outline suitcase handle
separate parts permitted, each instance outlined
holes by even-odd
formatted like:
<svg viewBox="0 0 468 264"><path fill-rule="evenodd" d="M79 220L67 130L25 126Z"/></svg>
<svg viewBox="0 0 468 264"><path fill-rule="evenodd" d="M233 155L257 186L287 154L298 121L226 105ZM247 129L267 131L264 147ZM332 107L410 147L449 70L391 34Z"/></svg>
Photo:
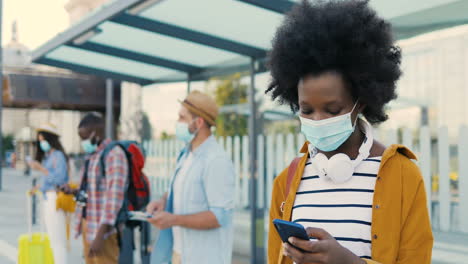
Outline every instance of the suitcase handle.
<svg viewBox="0 0 468 264"><path fill-rule="evenodd" d="M27 218L28 228L29 238L32 239L32 213L32 199L33 195L38 195L35 193L30 193L30 191L28 191L26 192L27 212ZM39 211L39 217L40 229L40 233L45 233L43 219L43 212L41 204L41 202L40 201ZM44 236L41 236L42 239L44 239Z"/></svg>
<svg viewBox="0 0 468 264"><path fill-rule="evenodd" d="M32 238L32 215L31 217L32 211L32 196L35 195L29 192L31 191L27 191L26 193L27 211L27 215L28 233L30 238Z"/></svg>

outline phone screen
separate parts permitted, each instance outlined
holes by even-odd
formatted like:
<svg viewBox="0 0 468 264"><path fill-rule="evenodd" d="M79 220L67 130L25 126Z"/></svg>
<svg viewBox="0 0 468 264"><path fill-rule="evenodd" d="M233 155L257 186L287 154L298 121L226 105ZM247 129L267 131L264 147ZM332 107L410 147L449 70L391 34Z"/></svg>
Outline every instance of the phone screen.
<svg viewBox="0 0 468 264"><path fill-rule="evenodd" d="M295 223L278 219L276 219L272 221L274 225L283 242L288 242L289 237L296 237L300 239L306 240L310 240L305 229L302 225Z"/></svg>

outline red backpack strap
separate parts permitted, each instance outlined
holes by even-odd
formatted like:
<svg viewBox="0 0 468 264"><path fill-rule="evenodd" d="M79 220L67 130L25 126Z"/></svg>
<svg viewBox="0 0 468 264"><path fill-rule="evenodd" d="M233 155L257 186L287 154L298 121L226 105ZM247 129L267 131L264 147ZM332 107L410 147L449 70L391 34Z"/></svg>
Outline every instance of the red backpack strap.
<svg viewBox="0 0 468 264"><path fill-rule="evenodd" d="M301 159L300 157L295 157L288 168L288 173L287 178L286 187L284 191L284 200L281 205L280 208L281 212L285 211L284 210L284 206L287 198L289 194L291 185L293 180L298 166Z"/></svg>

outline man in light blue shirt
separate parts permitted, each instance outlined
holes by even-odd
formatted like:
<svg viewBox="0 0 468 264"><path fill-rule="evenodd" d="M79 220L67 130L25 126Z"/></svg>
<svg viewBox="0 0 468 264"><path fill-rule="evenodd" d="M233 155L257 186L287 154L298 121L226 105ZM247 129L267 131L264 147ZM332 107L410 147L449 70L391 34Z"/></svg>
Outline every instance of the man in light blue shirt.
<svg viewBox="0 0 468 264"><path fill-rule="evenodd" d="M156 264L170 263L175 264L212 264L222 264L231 263L233 238L233 223L232 219L234 204L235 175L232 163L222 148L211 133L211 126L214 126L218 113L218 108L215 101L207 95L196 91L189 94L182 103L176 128L176 134L177 138L186 142L187 146L183 149L178 158L176 168L168 191L161 200L149 203L147 211L154 216L148 221L161 231L152 252L151 263Z"/></svg>

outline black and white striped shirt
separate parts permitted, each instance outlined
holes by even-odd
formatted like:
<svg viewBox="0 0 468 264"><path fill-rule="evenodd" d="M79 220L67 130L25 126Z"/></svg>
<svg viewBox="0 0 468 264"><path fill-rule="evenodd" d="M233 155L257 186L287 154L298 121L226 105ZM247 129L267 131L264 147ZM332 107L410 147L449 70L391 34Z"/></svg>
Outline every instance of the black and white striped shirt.
<svg viewBox="0 0 468 264"><path fill-rule="evenodd" d="M311 163L311 158L307 162L301 182L297 192L292 214L292 221L301 224L305 227L313 227L322 228L333 236L342 245L361 258L371 258L371 232L372 210L373 199L375 184L381 160L381 157L373 157L365 160L358 165L351 179L345 183L337 184L327 179L320 178L315 167Z"/></svg>

